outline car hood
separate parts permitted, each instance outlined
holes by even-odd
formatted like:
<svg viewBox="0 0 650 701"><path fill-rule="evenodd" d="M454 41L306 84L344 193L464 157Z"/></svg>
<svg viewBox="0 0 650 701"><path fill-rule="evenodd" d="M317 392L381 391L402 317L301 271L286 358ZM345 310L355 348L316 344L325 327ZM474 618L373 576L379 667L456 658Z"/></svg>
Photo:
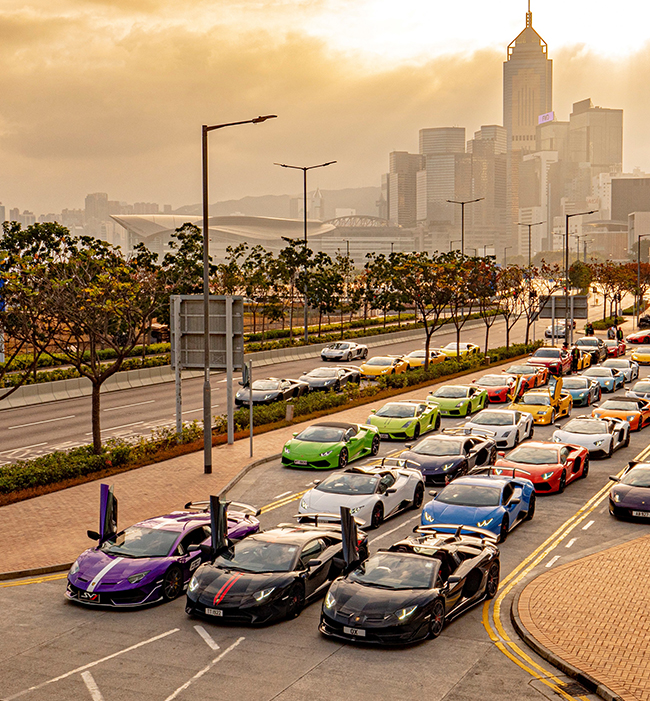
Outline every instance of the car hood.
<svg viewBox="0 0 650 701"><path fill-rule="evenodd" d="M328 385L333 385L337 382L337 378L321 378L305 376L302 376L301 380L307 383L311 387L320 387Z"/></svg>
<svg viewBox="0 0 650 701"><path fill-rule="evenodd" d="M220 568L209 564L205 564L196 571L195 576L199 583L196 593L201 600L208 605L213 605L217 596L224 595L224 600L231 602L244 599L258 591L274 587L285 587L293 581L294 577L292 573L252 573Z"/></svg>
<svg viewBox="0 0 650 701"><path fill-rule="evenodd" d="M498 506L476 507L464 506L441 503L434 500L425 506L425 510L432 512L436 522L441 523L472 525L495 516L499 508Z"/></svg>
<svg viewBox="0 0 650 701"><path fill-rule="evenodd" d="M309 510L319 513L330 513L339 514L340 507L345 507L354 508L377 499L375 495L371 494L357 495L350 495L324 492L314 488L303 497L308 506Z"/></svg>
<svg viewBox="0 0 650 701"><path fill-rule="evenodd" d="M457 403L464 402L469 402L469 397L453 398L447 398L430 395L428 399L429 402L437 404L442 407L446 408L451 407L455 407Z"/></svg>
<svg viewBox="0 0 650 701"><path fill-rule="evenodd" d="M530 474L531 477L537 477L543 474L560 468L561 467L558 463L548 464L527 464L519 463L504 458L496 460L494 467L496 471L500 468L505 468L504 476L509 476L509 469L516 468L516 477L527 477L526 472ZM495 472L496 475L501 473Z"/></svg>
<svg viewBox="0 0 650 701"><path fill-rule="evenodd" d="M90 549L82 553L77 560L80 569L74 574L68 576L71 583L85 590L93 581L96 588L101 589L103 585L110 585L113 591L116 584L128 587L133 586L126 580L130 576L148 571L147 581L154 578L163 572L169 564L170 558L165 557L157 558L127 558L105 553L96 549ZM141 586L142 581L136 584Z"/></svg>
<svg viewBox="0 0 650 701"><path fill-rule="evenodd" d="M338 449L342 443L320 443L293 439L284 446L290 449L289 455L295 459L310 459L316 457L320 457L320 454L332 450ZM283 454L287 455L286 451L283 451Z"/></svg>
<svg viewBox="0 0 650 701"><path fill-rule="evenodd" d="M405 418L379 417L381 416L371 415L370 418L369 423L377 427L380 431L384 428L401 428L407 423L412 424L416 419L415 417Z"/></svg>
<svg viewBox="0 0 650 701"><path fill-rule="evenodd" d="M412 589L392 590L362 584L346 578L336 580L330 588L329 592L335 600L334 610L340 615L350 616L350 624L353 625L364 622L368 616L376 620L378 617L393 614L401 609L430 600L431 596L430 590L416 590Z"/></svg>
<svg viewBox="0 0 650 701"><path fill-rule="evenodd" d="M457 464L464 461L465 457L460 455L438 456L429 456L423 455L410 451L405 451L400 454L400 459L406 459L410 461L418 463L421 469L428 472L436 469L440 470L443 465L451 463Z"/></svg>
<svg viewBox="0 0 650 701"><path fill-rule="evenodd" d="M276 397L280 394L280 390L252 390L252 397L253 401L263 401L267 396ZM247 389L240 389L236 394L236 398L248 400L251 394L251 390Z"/></svg>
<svg viewBox="0 0 650 701"><path fill-rule="evenodd" d="M620 500L614 503L618 506L646 511L650 511L650 488L636 487L628 485L618 484L612 488L611 492L612 498L617 494Z"/></svg>

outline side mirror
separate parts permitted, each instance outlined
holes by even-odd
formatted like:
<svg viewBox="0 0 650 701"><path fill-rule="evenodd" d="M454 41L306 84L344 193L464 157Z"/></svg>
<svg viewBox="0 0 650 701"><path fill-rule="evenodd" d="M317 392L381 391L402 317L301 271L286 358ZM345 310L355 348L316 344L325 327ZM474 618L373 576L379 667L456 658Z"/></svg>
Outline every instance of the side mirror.
<svg viewBox="0 0 650 701"><path fill-rule="evenodd" d="M193 544L189 546L188 547L188 553L195 553L200 551L200 549L201 549L199 544Z"/></svg>
<svg viewBox="0 0 650 701"><path fill-rule="evenodd" d="M318 479L314 480L313 479L313 483L315 486L321 483L322 480Z"/></svg>
<svg viewBox="0 0 650 701"><path fill-rule="evenodd" d="M370 412L371 414L375 414L377 410L375 409L371 409Z"/></svg>
<svg viewBox="0 0 650 701"><path fill-rule="evenodd" d="M393 487L387 489L386 494L393 494L397 492L397 489Z"/></svg>
<svg viewBox="0 0 650 701"><path fill-rule="evenodd" d="M516 498L510 500L509 504L514 505L520 504L521 500L522 499Z"/></svg>
<svg viewBox="0 0 650 701"><path fill-rule="evenodd" d="M322 561L317 559L313 559L308 562L308 567L311 569L322 565Z"/></svg>
<svg viewBox="0 0 650 701"><path fill-rule="evenodd" d="M438 492L435 490L430 490L429 493L430 496L435 497L437 496Z"/></svg>
<svg viewBox="0 0 650 701"><path fill-rule="evenodd" d="M296 437L298 434L298 432L293 432L292 435L294 437Z"/></svg>
<svg viewBox="0 0 650 701"><path fill-rule="evenodd" d="M88 530L87 535L90 539L98 541L100 540L100 535L96 531Z"/></svg>
<svg viewBox="0 0 650 701"><path fill-rule="evenodd" d="M461 580L462 578L456 575L450 575L448 578L447 582L449 585L453 585L458 584Z"/></svg>
<svg viewBox="0 0 650 701"><path fill-rule="evenodd" d="M409 450L413 447L413 444L411 443L405 443L405 447L408 451Z"/></svg>
<svg viewBox="0 0 650 701"><path fill-rule="evenodd" d="M243 387L244 386L244 382L243 381L239 381L238 384Z"/></svg>
<svg viewBox="0 0 650 701"><path fill-rule="evenodd" d="M504 456L505 458L505 451L498 451L498 456L503 458Z"/></svg>
<svg viewBox="0 0 650 701"><path fill-rule="evenodd" d="M612 475L609 476L609 480L619 483L621 480L618 476Z"/></svg>

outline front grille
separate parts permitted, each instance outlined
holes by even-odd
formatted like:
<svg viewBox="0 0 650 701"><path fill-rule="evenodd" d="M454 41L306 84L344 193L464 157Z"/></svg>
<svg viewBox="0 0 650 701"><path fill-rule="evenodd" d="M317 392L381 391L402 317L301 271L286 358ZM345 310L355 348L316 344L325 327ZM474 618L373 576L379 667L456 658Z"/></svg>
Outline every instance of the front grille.
<svg viewBox="0 0 650 701"><path fill-rule="evenodd" d="M535 490L538 491L551 491L551 485L547 482L543 482L539 483L535 483Z"/></svg>

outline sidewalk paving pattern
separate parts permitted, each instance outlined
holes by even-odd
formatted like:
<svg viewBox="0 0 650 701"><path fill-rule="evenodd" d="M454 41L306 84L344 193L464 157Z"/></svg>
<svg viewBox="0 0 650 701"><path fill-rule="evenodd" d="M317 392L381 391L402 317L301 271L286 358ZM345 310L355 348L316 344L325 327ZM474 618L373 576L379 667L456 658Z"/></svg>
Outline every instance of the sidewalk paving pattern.
<svg viewBox="0 0 650 701"><path fill-rule="evenodd" d="M645 536L561 566L536 578L524 588L519 598L518 611L522 623L527 630L542 646L607 687L626 701L650 701L650 657L647 650L650 637L650 536Z"/></svg>

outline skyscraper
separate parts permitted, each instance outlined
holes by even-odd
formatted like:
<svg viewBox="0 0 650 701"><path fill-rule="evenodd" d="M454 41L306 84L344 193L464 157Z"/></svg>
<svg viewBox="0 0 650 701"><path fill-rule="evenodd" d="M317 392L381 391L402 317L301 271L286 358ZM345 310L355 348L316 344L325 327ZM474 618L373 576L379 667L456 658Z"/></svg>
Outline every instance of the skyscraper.
<svg viewBox="0 0 650 701"><path fill-rule="evenodd" d="M394 151L389 154L388 195L388 217L390 221L397 225L405 227L413 227L417 224L416 209L417 173L423 168L424 160L422 155L399 151Z"/></svg>

